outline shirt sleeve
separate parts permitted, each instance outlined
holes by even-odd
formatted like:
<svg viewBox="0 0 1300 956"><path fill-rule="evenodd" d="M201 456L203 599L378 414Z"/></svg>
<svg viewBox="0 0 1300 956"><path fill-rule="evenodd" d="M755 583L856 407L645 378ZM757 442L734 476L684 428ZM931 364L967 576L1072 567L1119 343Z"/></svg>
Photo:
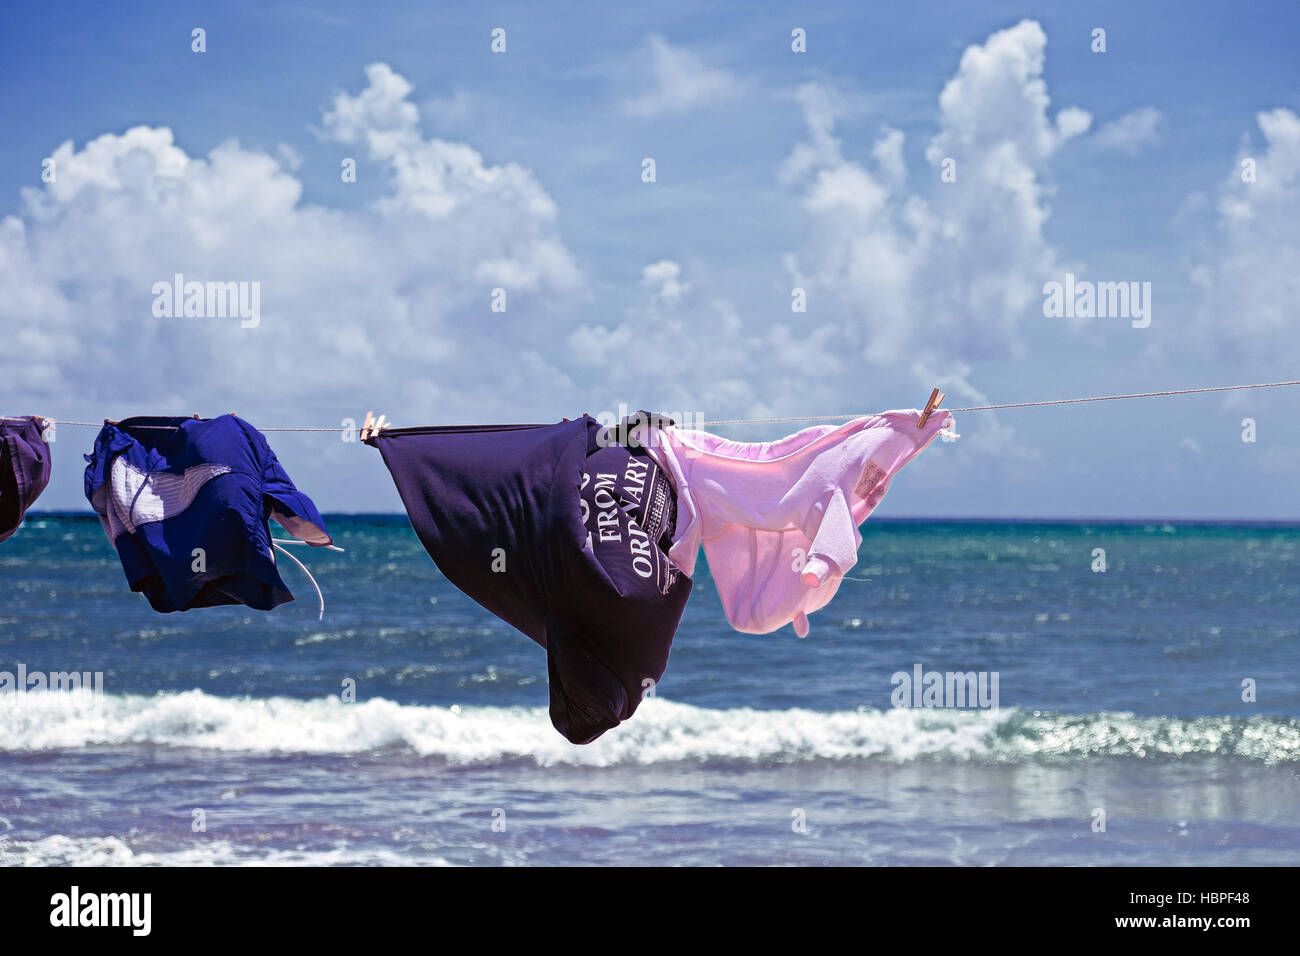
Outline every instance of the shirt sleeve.
<svg viewBox="0 0 1300 956"><path fill-rule="evenodd" d="M804 585L810 588L819 587L832 572L842 575L856 563L860 539L856 523L842 491L837 488L832 494L825 507L818 530L812 541L801 576Z"/></svg>
<svg viewBox="0 0 1300 956"><path fill-rule="evenodd" d="M332 544L332 540L320 515L311 499L295 487L273 452L268 446L266 464L263 471L263 495L271 516L294 537L318 547Z"/></svg>

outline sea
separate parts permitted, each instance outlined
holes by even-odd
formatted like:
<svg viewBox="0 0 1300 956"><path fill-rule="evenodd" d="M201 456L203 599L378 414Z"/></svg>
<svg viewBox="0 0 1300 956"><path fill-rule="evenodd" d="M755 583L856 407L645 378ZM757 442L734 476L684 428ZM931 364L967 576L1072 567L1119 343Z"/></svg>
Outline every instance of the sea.
<svg viewBox="0 0 1300 956"><path fill-rule="evenodd" d="M0 686L0 806L0 865L1085 865L1294 865L1300 862L1300 526L1164 522L868 520L858 562L802 640L789 628L761 636L731 630L703 560L663 678L632 719L587 746L571 745L549 725L545 651L448 584L426 554L404 515L326 517L341 552L294 548L324 593L323 620L313 586L292 562L280 561L296 600L269 613L234 606L160 615L128 587L116 555L94 516L35 514L0 550ZM76 673L90 690L39 691L30 676Z"/></svg>

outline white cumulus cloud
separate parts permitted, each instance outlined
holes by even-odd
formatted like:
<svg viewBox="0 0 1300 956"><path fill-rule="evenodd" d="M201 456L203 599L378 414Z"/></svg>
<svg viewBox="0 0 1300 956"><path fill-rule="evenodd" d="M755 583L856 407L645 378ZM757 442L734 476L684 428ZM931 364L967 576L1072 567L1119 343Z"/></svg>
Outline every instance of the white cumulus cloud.
<svg viewBox="0 0 1300 956"><path fill-rule="evenodd" d="M389 182L373 206L345 211L304 202L297 155L268 154L228 141L204 156L189 155L168 128L143 126L98 136L79 148L69 140L53 151L54 181L23 191L21 211L0 221L0 319L21 345L0 355L0 381L26 402L77 414L133 413L236 410L253 420L284 419L283 408L313 403L325 423L336 422L361 395L414 415L516 407L511 391L533 392L566 381L539 315L585 298L585 280L556 227L556 205L529 170L515 163L489 165L472 146L423 137L409 83L385 64L373 64L361 92L338 94L322 122L323 136L359 148ZM153 285L179 274L190 282L260 282L261 322L255 329L224 318L162 318L153 314ZM491 312L491 293L500 285L510 298L506 313Z"/></svg>
<svg viewBox="0 0 1300 956"><path fill-rule="evenodd" d="M1165 120L1162 112L1152 107L1141 107L1103 125L1098 131L1095 138L1098 145L1132 155L1147 147L1158 144Z"/></svg>
<svg viewBox="0 0 1300 956"><path fill-rule="evenodd" d="M627 100L624 105L629 114L640 116L651 116L688 110L700 106L718 103L735 96L742 88L740 81L727 71L707 66L694 54L682 47L672 45L661 35L652 35L648 41L649 70L651 78L651 88L642 94Z"/></svg>
<svg viewBox="0 0 1300 956"><path fill-rule="evenodd" d="M834 133L836 115L831 94L821 85L809 84L798 92L810 138L793 151L782 168L782 180L798 187L812 225L808 244L791 257L793 274L811 287L810 296L827 296L856 318L845 330L865 359L884 364L914 354L944 360L1020 353L1019 324L1039 311L1042 281L1055 270L1056 255L1042 234L1049 212L1043 178L1050 159L1068 139L1085 132L1092 118L1084 111L1073 107L1051 116L1043 69L1046 37L1037 23L1025 21L965 50L955 76L945 85L939 99L939 128L926 147L930 182L913 192L904 189L901 131L885 128L865 164L846 155ZM955 172L955 182L940 182L943 169Z"/></svg>
<svg viewBox="0 0 1300 956"><path fill-rule="evenodd" d="M1192 268L1192 279L1201 292L1196 341L1207 343L1218 356L1237 359L1300 358L1300 177L1300 115L1282 107L1256 115L1263 143L1244 143L1216 196L1214 223Z"/></svg>

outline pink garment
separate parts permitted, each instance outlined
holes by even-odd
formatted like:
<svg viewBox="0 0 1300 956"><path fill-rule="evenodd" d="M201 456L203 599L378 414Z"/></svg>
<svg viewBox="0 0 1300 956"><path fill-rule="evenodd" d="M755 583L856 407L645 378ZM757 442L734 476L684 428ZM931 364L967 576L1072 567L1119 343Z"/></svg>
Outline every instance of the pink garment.
<svg viewBox="0 0 1300 956"><path fill-rule="evenodd" d="M955 422L946 410L933 413L923 429L917 427L921 412L907 409L860 418L840 426L811 427L774 442L750 443L732 441L701 431L641 426L631 432L671 476L677 488L678 516L669 559L687 576L693 575L698 548L702 545L729 621L739 632L768 633L792 622L800 638L809 632L808 614L825 606L837 592L842 576L854 566L862 538L858 529L888 490L892 476Z"/></svg>

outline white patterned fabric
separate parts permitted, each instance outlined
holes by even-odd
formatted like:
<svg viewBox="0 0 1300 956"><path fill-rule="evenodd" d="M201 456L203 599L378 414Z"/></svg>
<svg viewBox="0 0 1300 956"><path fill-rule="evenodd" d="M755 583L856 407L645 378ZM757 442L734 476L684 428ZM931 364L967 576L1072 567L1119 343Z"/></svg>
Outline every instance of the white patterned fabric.
<svg viewBox="0 0 1300 956"><path fill-rule="evenodd" d="M140 525L172 518L189 507L201 488L213 478L231 471L228 466L209 463L192 466L182 474L142 471L120 457L113 461L111 468L111 489L108 501L96 502L103 507L98 509L111 541L123 533L135 533Z"/></svg>

